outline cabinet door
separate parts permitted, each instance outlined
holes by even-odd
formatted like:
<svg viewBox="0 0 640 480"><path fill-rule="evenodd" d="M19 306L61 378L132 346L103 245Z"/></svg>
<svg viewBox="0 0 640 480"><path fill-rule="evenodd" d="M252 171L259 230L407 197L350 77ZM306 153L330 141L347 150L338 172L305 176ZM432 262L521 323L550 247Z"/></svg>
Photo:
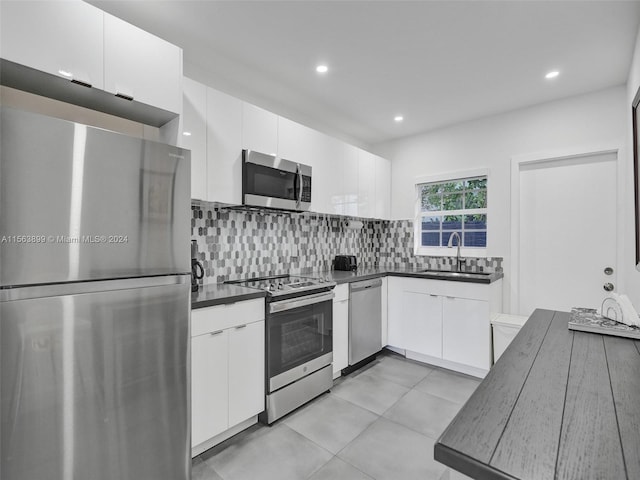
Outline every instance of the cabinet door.
<svg viewBox="0 0 640 480"><path fill-rule="evenodd" d="M382 347L388 346L388 277L382 278L381 301L381 318L382 324L381 343Z"/></svg>
<svg viewBox="0 0 640 480"><path fill-rule="evenodd" d="M358 155L358 216L373 218L375 214L375 207L376 203L375 196L375 156L372 154L363 150L359 150Z"/></svg>
<svg viewBox="0 0 640 480"><path fill-rule="evenodd" d="M443 359L488 370L491 365L491 336L489 303L485 301L451 297L445 297L443 307Z"/></svg>
<svg viewBox="0 0 640 480"><path fill-rule="evenodd" d="M375 205L374 218L385 219L385 220L390 218L390 205L391 197L390 193L391 177L391 165L389 161L379 156L375 156Z"/></svg>
<svg viewBox="0 0 640 480"><path fill-rule="evenodd" d="M387 327L387 345L400 349L404 349L403 323L403 307L402 303L403 299L403 293L401 283L403 279L396 277L388 277L387 292L387 310L388 314Z"/></svg>
<svg viewBox="0 0 640 480"><path fill-rule="evenodd" d="M207 192L208 200L237 205L242 203L242 101L213 89L208 88L207 93Z"/></svg>
<svg viewBox="0 0 640 480"><path fill-rule="evenodd" d="M345 153L344 162L342 170L343 174L343 196L344 200L343 207L344 215L352 216L356 216L360 215L359 206L360 208L359 193L359 164L358 155L359 151L356 147L348 146Z"/></svg>
<svg viewBox="0 0 640 480"><path fill-rule="evenodd" d="M242 148L254 150L263 153L273 155L277 154L278 144L278 115L248 103L243 102L242 107Z"/></svg>
<svg viewBox="0 0 640 480"><path fill-rule="evenodd" d="M89 84L98 89L104 89L103 50L103 12L89 4L76 0L60 2L44 1L39 2L13 1L2 2L2 10L0 34L1 57L20 64L64 78L75 79Z"/></svg>
<svg viewBox="0 0 640 480"><path fill-rule="evenodd" d="M406 291L402 292L402 324L403 348L414 352L439 358L442 358L442 297L428 294Z"/></svg>
<svg viewBox="0 0 640 480"><path fill-rule="evenodd" d="M104 89L109 92L129 96L137 101L179 114L182 110L182 49L116 17L104 13Z"/></svg>
<svg viewBox="0 0 640 480"><path fill-rule="evenodd" d="M228 409L229 405L228 384L228 330L216 332L193 337L191 341L191 392L192 414L192 446L196 446L226 430L228 426Z"/></svg>
<svg viewBox="0 0 640 480"><path fill-rule="evenodd" d="M342 369L348 367L348 351L349 333L348 316L349 300L335 301L334 299L333 306L333 370L334 376L339 376Z"/></svg>
<svg viewBox="0 0 640 480"><path fill-rule="evenodd" d="M263 320L243 326L235 327L228 330L229 334L229 427L236 425L263 411L265 407L265 394L264 390L265 382L265 356L264 352L265 342L264 333L265 325Z"/></svg>
<svg viewBox="0 0 640 480"><path fill-rule="evenodd" d="M207 120L206 116L207 108L207 87L184 76L183 81L183 129L181 137L182 147L189 149L191 153L191 199L207 200Z"/></svg>

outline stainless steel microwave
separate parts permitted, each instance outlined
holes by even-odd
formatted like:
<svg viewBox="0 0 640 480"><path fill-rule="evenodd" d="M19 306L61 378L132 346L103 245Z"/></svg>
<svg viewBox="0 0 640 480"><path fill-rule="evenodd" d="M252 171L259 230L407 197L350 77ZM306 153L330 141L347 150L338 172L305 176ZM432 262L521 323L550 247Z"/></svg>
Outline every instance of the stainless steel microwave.
<svg viewBox="0 0 640 480"><path fill-rule="evenodd" d="M276 156L249 150L242 150L243 205L261 207L301 211L309 210L312 196L312 167L280 158Z"/></svg>

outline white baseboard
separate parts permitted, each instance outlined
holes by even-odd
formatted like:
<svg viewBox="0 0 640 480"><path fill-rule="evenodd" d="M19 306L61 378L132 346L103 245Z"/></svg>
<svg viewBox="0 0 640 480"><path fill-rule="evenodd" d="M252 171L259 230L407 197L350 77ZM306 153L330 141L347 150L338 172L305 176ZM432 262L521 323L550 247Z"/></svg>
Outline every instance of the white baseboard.
<svg viewBox="0 0 640 480"><path fill-rule="evenodd" d="M482 379L488 374L488 370L483 369L446 360L406 350L406 358L418 361L424 363L444 368L466 374Z"/></svg>
<svg viewBox="0 0 640 480"><path fill-rule="evenodd" d="M257 415L252 417L206 441L192 448L191 453L192 458L197 456L209 449L257 423Z"/></svg>

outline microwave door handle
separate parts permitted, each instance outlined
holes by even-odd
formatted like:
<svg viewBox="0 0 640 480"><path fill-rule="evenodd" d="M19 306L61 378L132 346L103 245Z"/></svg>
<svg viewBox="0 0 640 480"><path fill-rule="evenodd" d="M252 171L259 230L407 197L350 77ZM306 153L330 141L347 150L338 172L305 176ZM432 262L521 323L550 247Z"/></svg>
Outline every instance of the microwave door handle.
<svg viewBox="0 0 640 480"><path fill-rule="evenodd" d="M302 201L303 181L302 172L299 164L296 165L296 170L298 177L298 185L297 204L297 208L301 208L300 207Z"/></svg>

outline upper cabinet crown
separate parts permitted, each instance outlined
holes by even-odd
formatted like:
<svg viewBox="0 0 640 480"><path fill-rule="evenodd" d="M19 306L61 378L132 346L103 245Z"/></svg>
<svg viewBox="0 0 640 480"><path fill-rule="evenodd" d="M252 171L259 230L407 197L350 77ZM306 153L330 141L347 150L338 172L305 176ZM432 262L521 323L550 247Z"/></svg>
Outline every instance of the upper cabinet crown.
<svg viewBox="0 0 640 480"><path fill-rule="evenodd" d="M44 1L38 2L1 2L0 7L0 58L29 69L3 68L3 83L17 88L157 126L162 125L182 112L182 49L79 0L69 0L61 2ZM82 84L71 87L61 79ZM36 77L43 72L56 77ZM91 86L91 90L79 90Z"/></svg>

